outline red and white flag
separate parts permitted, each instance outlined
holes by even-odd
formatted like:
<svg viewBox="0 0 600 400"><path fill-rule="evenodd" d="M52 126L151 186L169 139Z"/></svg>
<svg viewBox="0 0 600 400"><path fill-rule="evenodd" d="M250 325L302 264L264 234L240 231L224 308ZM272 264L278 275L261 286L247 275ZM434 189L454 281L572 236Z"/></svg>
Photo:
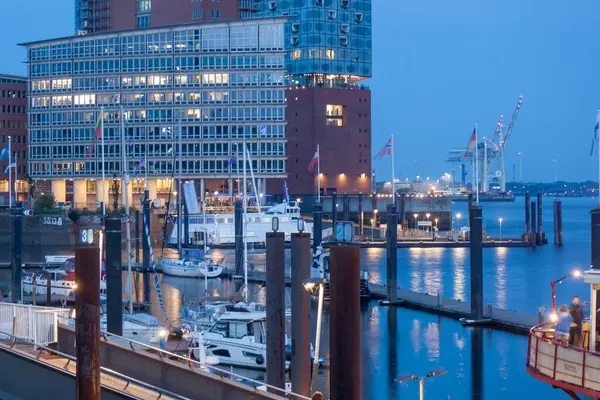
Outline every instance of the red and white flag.
<svg viewBox="0 0 600 400"><path fill-rule="evenodd" d="M391 136L384 146L374 157L375 160L379 159L385 156L386 155L392 155L392 138Z"/></svg>
<svg viewBox="0 0 600 400"><path fill-rule="evenodd" d="M317 148L316 152L315 152L313 157L309 165L308 170L309 172L313 172L313 171L315 167L319 161L320 157L319 153L319 149Z"/></svg>

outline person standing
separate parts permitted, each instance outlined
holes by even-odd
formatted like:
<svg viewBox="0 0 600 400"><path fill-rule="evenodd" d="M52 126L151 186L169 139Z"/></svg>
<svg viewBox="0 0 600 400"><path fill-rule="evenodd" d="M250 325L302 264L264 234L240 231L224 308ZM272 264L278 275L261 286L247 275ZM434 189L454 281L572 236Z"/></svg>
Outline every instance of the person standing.
<svg viewBox="0 0 600 400"><path fill-rule="evenodd" d="M583 312L581 307L579 303L579 296L572 296L572 303L569 312L572 318L572 322L576 325L570 328L570 339L569 344L576 346L581 346L580 339L581 341L581 337L583 318Z"/></svg>
<svg viewBox="0 0 600 400"><path fill-rule="evenodd" d="M570 331L570 327L572 322L572 318L569 312L569 309L565 303L557 313L558 319L555 330L555 338L556 342L563 345L567 345L569 343Z"/></svg>

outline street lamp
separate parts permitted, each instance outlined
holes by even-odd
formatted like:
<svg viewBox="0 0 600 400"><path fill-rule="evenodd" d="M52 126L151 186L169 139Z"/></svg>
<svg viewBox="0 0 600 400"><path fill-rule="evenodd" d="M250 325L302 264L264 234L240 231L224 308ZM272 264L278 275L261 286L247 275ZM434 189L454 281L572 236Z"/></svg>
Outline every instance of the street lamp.
<svg viewBox="0 0 600 400"><path fill-rule="evenodd" d="M576 269L574 270L568 274L555 281L551 281L552 299L552 319L556 318L556 284L560 284L565 279L572 276L572 277L577 278L581 277L582 274L580 270Z"/></svg>
<svg viewBox="0 0 600 400"><path fill-rule="evenodd" d="M371 242L375 241L374 240L374 220L375 222L374 218L371 218L370 220L371 224L371 228L372 238Z"/></svg>
<svg viewBox="0 0 600 400"><path fill-rule="evenodd" d="M312 279L304 280L303 283L304 287L307 291L312 292L314 288L318 285L319 289L317 319L315 343L315 347L313 359L313 366L312 373L309 390L312 391L313 384L316 380L319 364L319 357L321 333L322 315L324 296L324 289L325 279L319 278L321 279Z"/></svg>
<svg viewBox="0 0 600 400"><path fill-rule="evenodd" d="M415 230L419 229L417 227L418 220L417 222L418 214L419 213L415 213L414 215L413 213L413 216L415 220Z"/></svg>
<svg viewBox="0 0 600 400"><path fill-rule="evenodd" d="M498 221L499 221L500 231L500 241L502 241L502 226L503 218L499 218Z"/></svg>
<svg viewBox="0 0 600 400"><path fill-rule="evenodd" d="M438 229L438 218L436 218L434 219L435 223L435 228Z"/></svg>
<svg viewBox="0 0 600 400"><path fill-rule="evenodd" d="M401 377L394 379L394 382L407 382L413 380L418 380L420 387L420 400L424 400L424 379L431 378L442 375L447 374L447 370L435 370L428 373L424 376L420 377L412 375Z"/></svg>

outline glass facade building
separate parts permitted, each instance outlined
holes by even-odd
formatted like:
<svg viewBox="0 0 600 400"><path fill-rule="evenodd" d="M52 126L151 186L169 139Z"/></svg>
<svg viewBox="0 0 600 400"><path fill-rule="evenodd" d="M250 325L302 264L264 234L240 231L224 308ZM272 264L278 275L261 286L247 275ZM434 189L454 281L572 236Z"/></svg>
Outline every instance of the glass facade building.
<svg viewBox="0 0 600 400"><path fill-rule="evenodd" d="M372 29L371 0L263 0L261 16L269 16L280 15L289 16L289 21L286 25L286 63L292 84L311 84L310 80L329 86L352 83L370 77L372 73Z"/></svg>
<svg viewBox="0 0 600 400"><path fill-rule="evenodd" d="M123 176L121 121L125 123L125 138L128 161L127 170L131 173L144 156L150 179L171 177L178 164L173 154L182 155L182 175L186 178L227 179L237 175L237 165L231 161L234 156L241 159L242 142L246 141L251 154L254 174L259 178L284 177L286 172L286 142L284 62L284 17L196 25L192 24L82 36L28 43L29 93L29 173L35 179L79 179L100 178L102 169L100 141L94 138L98 119L104 122L104 170L107 177ZM178 148L180 133L182 145Z"/></svg>

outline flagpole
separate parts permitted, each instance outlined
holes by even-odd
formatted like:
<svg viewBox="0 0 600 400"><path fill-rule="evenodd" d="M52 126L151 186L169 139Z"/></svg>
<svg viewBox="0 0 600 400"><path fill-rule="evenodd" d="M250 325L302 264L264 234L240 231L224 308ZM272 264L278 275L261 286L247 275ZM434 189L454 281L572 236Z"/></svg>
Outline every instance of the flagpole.
<svg viewBox="0 0 600 400"><path fill-rule="evenodd" d="M392 203L395 207L396 201L395 180L395 166L394 161L395 155L394 150L394 146L393 133L391 136L391 155L392 175L392 193L393 199Z"/></svg>
<svg viewBox="0 0 600 400"><path fill-rule="evenodd" d="M102 214L106 216L106 202L105 179L105 163L104 140L104 107L101 107L101 121L100 125L101 133L101 160L102 166L101 170L102 184L102 204L103 202L102 210Z"/></svg>
<svg viewBox="0 0 600 400"><path fill-rule="evenodd" d="M320 203L321 200L320 195L320 186L321 188L320 181L320 145L317 145L317 153L318 157L317 170L318 191L317 196L318 194L318 202Z"/></svg>
<svg viewBox="0 0 600 400"><path fill-rule="evenodd" d="M479 182L478 161L478 124L475 124L475 173L476 179L475 177L476 191L476 202L478 205L479 201Z"/></svg>
<svg viewBox="0 0 600 400"><path fill-rule="evenodd" d="M13 189L12 184L12 173L10 170L10 165L12 161L12 137L8 135L8 164L9 184L9 208L12 208L12 193Z"/></svg>

